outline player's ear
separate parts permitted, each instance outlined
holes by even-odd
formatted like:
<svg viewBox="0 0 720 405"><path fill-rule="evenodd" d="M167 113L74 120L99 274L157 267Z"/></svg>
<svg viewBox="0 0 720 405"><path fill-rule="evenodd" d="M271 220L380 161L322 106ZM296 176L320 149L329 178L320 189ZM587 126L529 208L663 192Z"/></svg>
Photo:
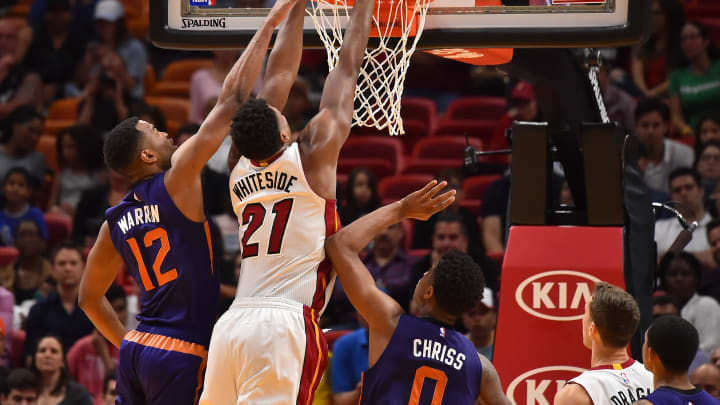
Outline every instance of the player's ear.
<svg viewBox="0 0 720 405"><path fill-rule="evenodd" d="M425 300L429 300L434 298L434 289L432 285L431 285L427 287L423 293L423 297Z"/></svg>
<svg viewBox="0 0 720 405"><path fill-rule="evenodd" d="M290 131L282 130L281 129L280 134L281 140L283 144L290 143L292 140L292 135Z"/></svg>
<svg viewBox="0 0 720 405"><path fill-rule="evenodd" d="M141 161L144 163L151 164L157 162L158 158L157 154L153 151L149 149L143 149L140 154Z"/></svg>

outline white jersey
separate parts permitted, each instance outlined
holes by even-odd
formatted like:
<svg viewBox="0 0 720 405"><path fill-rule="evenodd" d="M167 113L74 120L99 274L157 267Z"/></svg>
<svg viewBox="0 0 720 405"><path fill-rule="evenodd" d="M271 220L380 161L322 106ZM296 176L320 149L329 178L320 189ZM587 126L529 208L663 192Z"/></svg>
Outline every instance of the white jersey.
<svg viewBox="0 0 720 405"><path fill-rule="evenodd" d="M304 174L298 144L294 143L263 167L248 159L242 157L230 174L230 193L234 211L238 218L242 257L242 261L236 297L276 297L289 299L310 307L320 314L328 301L334 284L335 276L324 250L325 239L337 230L339 226L335 200L327 200L317 195L310 187Z"/></svg>
<svg viewBox="0 0 720 405"><path fill-rule="evenodd" d="M586 371L568 382L581 385L592 399L594 405L609 405L630 404L650 394L653 386L653 374L645 369L644 365L630 358L626 363L609 366L600 366Z"/></svg>

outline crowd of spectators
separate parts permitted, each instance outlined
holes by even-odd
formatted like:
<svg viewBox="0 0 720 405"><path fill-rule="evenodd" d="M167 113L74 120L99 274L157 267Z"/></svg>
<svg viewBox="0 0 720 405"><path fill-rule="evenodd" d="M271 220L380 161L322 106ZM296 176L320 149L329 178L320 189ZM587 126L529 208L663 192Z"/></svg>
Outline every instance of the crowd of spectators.
<svg viewBox="0 0 720 405"><path fill-rule="evenodd" d="M124 179L106 168L102 158L102 135L125 117L136 115L169 133L179 145L194 134L218 96L222 81L240 53L236 51L189 52L158 50L128 25L128 14L138 15L137 2L128 0L19 0L30 5L28 15L12 15L13 7L0 7L0 283L0 399L15 398L82 404L114 403L117 350L97 332L77 304L78 287L87 254L104 219L104 211L121 200L131 187ZM655 313L676 313L692 322L700 333L700 349L692 372L708 391L720 396L720 180L720 57L711 31L701 23L684 17L682 0L652 0L652 31L647 42L632 48L602 50L607 60L597 76L610 117L640 140L640 166L654 202L674 201L678 210L701 225L683 253L666 252L681 227L675 219L659 218L655 229L659 265ZM406 221L382 232L366 247L362 259L380 287L412 313L410 298L418 279L448 250L466 251L481 265L488 285L481 303L457 323L480 352L492 359L502 257L505 251L510 184L509 157L500 156L483 163L481 173L488 181L481 196L471 195L460 155L456 163L425 171L457 191L457 202L425 223ZM506 132L514 121L544 121L532 85L490 67L475 67L417 51L407 75L405 95L429 100L441 119L453 102L469 95L501 99L505 110L488 120L492 125L475 138L485 149L509 148ZM359 375L367 366L367 334L339 283L321 323L338 331L354 331L335 342L326 395L339 404L357 402ZM228 140L208 164L203 177L205 203L215 225L217 248L224 259L219 315L233 299L241 262L236 219L229 204L225 158L230 145ZM340 223L347 224L387 202L380 186L387 173L376 167L339 165L338 204ZM305 50L300 73L283 112L293 130L300 130L316 110L326 67L322 51ZM128 329L136 324L138 286L123 271L106 296ZM555 204L573 205L561 167L555 168L551 182ZM180 83L161 86L154 78L170 76L171 66L196 61ZM65 122L52 115L63 105L69 112ZM409 160L413 144L399 146ZM179 105L186 109L180 117L172 111ZM366 132L353 130L351 138L365 136ZM404 165L394 161L396 175Z"/></svg>

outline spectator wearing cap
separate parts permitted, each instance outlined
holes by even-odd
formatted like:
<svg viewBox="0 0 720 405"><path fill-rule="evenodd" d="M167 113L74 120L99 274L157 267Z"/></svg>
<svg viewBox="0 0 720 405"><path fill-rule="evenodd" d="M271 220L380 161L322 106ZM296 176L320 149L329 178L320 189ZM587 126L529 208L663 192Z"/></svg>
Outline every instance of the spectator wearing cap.
<svg viewBox="0 0 720 405"><path fill-rule="evenodd" d="M688 146L668 138L670 121L670 111L667 105L660 99L645 99L638 103L634 113L635 123L635 133L647 152L647 166L644 173L644 179L649 188L667 192L669 191L668 179L671 172L680 167L692 167L694 160L694 151Z"/></svg>
<svg viewBox="0 0 720 405"><path fill-rule="evenodd" d="M19 28L14 20L7 18L0 18L0 120L6 119L17 107L28 104L36 108L42 104L42 81L39 75L26 69L21 62Z"/></svg>
<svg viewBox="0 0 720 405"><path fill-rule="evenodd" d="M86 82L90 85L94 85L112 82L121 93L126 93L137 99L142 99L144 95L143 83L147 61L147 51L140 41L130 36L127 30L124 18L125 12L123 5L119 0L101 0L96 4L93 18L95 23L95 29L97 41L88 45L79 68L79 75L84 77L77 79L80 85ZM97 79L101 83L94 83Z"/></svg>
<svg viewBox="0 0 720 405"><path fill-rule="evenodd" d="M47 168L44 155L35 149L43 128L43 118L33 106L25 105L16 108L7 119L7 128L4 128L0 142L0 179L4 179L10 169L16 167L22 167L28 171L35 181L43 181Z"/></svg>
<svg viewBox="0 0 720 405"><path fill-rule="evenodd" d="M14 242L18 252L18 258L0 270L4 274L11 274L12 279L11 288L15 302L19 305L28 300L35 301L43 298L47 295L42 291L43 283L51 277L52 272L50 263L44 256L46 243L39 225L33 219L24 219L17 224L14 235Z"/></svg>
<svg viewBox="0 0 720 405"><path fill-rule="evenodd" d="M495 297L494 293L491 289L486 287L484 290L482 300L472 310L465 313L460 317L463 325L468 331L466 336L474 345L478 353L483 355L492 361L492 357L495 337L495 333L497 322L497 309L495 303Z"/></svg>
<svg viewBox="0 0 720 405"><path fill-rule="evenodd" d="M33 27L33 40L25 60L27 66L41 75L44 86L44 99L48 104L55 99L64 96L65 85L73 80L77 63L83 55L88 36L86 32L79 31L78 26L73 23L71 5L69 0L46 0L47 8L43 18L43 22Z"/></svg>
<svg viewBox="0 0 720 405"><path fill-rule="evenodd" d="M489 147L491 149L503 149L509 147L505 136L507 129L509 129L514 121L540 121L541 117L532 85L526 81L520 81L513 87L508 110L504 116L498 122L492 136Z"/></svg>

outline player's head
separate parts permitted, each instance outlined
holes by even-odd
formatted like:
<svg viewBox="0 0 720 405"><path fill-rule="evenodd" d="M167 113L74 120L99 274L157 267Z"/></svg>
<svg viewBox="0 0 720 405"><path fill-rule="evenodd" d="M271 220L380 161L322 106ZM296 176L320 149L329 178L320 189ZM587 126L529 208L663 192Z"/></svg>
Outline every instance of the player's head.
<svg viewBox="0 0 720 405"><path fill-rule="evenodd" d="M583 333L583 342L586 347L591 348L596 344L600 344L610 348L623 348L628 345L638 326L640 318L640 313L638 305L634 298L629 293L618 287L605 282L595 283L593 294L590 301L586 302L585 314L582 321Z"/></svg>
<svg viewBox="0 0 720 405"><path fill-rule="evenodd" d="M231 136L234 145L242 156L257 161L263 161L269 159L285 146L295 140L286 119L278 109L267 104L265 100L258 97L247 101L240 106L233 118L231 129Z"/></svg>
<svg viewBox="0 0 720 405"><path fill-rule="evenodd" d="M485 285L483 273L478 264L467 254L456 251L450 251L443 256L436 265L424 274L417 284L413 297L420 316L430 316L440 314L455 318L472 309L482 298Z"/></svg>
<svg viewBox="0 0 720 405"><path fill-rule="evenodd" d="M105 161L109 168L133 180L138 180L150 174L166 170L170 168L172 154L177 148L165 132L158 131L153 125L136 117L131 117L119 123L107 134L103 149Z"/></svg>
<svg viewBox="0 0 720 405"><path fill-rule="evenodd" d="M698 350L699 340L697 329L689 322L678 316L672 315L660 316L654 321L646 332L643 347L643 360L646 368L654 373L687 374L688 369Z"/></svg>

